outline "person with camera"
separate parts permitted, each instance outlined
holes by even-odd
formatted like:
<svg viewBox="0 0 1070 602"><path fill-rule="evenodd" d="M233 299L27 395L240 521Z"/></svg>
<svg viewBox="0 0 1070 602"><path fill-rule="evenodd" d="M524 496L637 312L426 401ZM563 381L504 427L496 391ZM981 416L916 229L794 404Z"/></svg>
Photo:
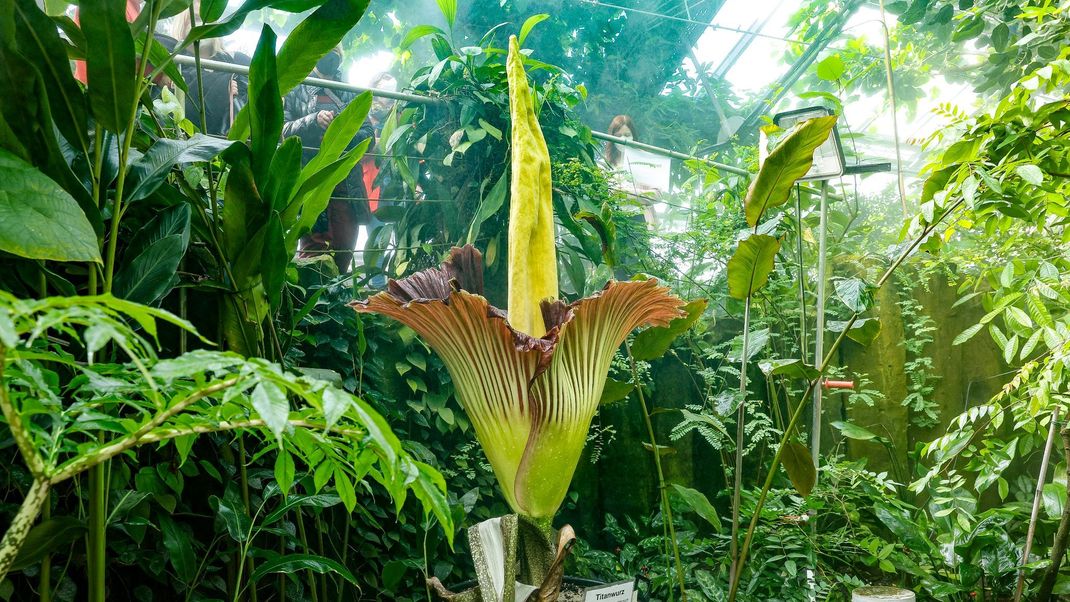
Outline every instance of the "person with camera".
<svg viewBox="0 0 1070 602"><path fill-rule="evenodd" d="M351 264L360 225L369 223L371 215L360 163L337 187L325 212L318 218L311 233L301 239L298 256L309 257L324 253L331 253L340 273L348 272ZM284 114L283 137L298 136L303 141L303 162L307 163L316 153L321 145L324 133L335 117L355 98L355 94L314 85L299 85L284 98ZM337 81L341 80L342 51L336 48L319 61L312 73L313 77ZM361 126L353 141L354 145L369 137L374 145L374 128L367 119Z"/></svg>

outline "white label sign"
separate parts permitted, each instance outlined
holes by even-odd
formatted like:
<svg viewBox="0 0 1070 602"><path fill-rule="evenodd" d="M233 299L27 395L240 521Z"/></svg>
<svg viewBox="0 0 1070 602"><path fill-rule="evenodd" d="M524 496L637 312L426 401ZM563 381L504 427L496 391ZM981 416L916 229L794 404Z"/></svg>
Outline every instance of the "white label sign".
<svg viewBox="0 0 1070 602"><path fill-rule="evenodd" d="M634 597L634 581L624 581L613 584L595 587L586 589L585 594L584 602L632 602Z"/></svg>

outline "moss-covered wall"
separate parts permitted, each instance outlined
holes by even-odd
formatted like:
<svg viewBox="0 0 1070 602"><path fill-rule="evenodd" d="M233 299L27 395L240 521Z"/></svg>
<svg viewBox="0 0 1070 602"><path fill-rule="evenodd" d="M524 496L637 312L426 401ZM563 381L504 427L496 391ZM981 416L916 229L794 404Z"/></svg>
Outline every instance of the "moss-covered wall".
<svg viewBox="0 0 1070 602"><path fill-rule="evenodd" d="M951 345L958 335L979 321L985 312L977 299L954 306L959 296L943 274L935 274L912 286L911 296L935 325L931 341L920 353L932 359L930 372L938 377L928 398L935 406L939 422L931 427L918 426L911 421L911 412L902 404L909 391L910 381L906 366L916 355L908 353L903 341L910 331L910 314L905 319L899 291L894 282L877 293L876 314L882 325L881 333L870 346L865 347L849 341L841 347L839 362L852 379L865 372L885 397L872 407L861 404L845 407L843 394L830 394L823 413L826 426L833 420L846 420L890 439L901 464L917 444L929 441L943 434L949 421L968 407L985 402L996 393L1009 376L998 348L984 332L961 345ZM870 441L845 440L849 457L868 458L870 467L879 470L891 470L890 458L884 446ZM823 449L840 443L840 438L826 427Z"/></svg>
<svg viewBox="0 0 1070 602"><path fill-rule="evenodd" d="M869 468L894 474L890 452L880 443L844 439L829 423L840 420L850 421L890 440L900 467L905 467L907 455L918 443L934 439L965 406L986 402L1009 377L997 347L984 332L958 347L951 344L960 333L979 321L984 312L977 299L952 307L959 296L945 278L937 274L913 286L908 296L936 325L931 342L921 351L932 359L931 372L939 377L929 398L936 406L940 423L925 429L911 423L911 411L902 403L909 390L908 363L914 358L903 343L911 328L912 315L905 315L895 281L877 292L874 312L883 325L879 337L867 348L848 340L841 349L838 362L848 378L857 379L864 373L884 396L871 407L860 403L847 407L845 393L826 392L823 409L822 448L827 451L838 450L853 458L867 458ZM604 445L598 463L582 459L572 487L584 501L562 515L589 538L598 538L604 524L604 515L643 517L655 512L658 502L657 481L652 453L641 444L649 440L639 403L634 394L629 399L603 408L594 426L611 426L615 431L612 442ZM652 364L653 394L649 401L658 442L671 448L662 458L667 481L699 489L723 509L727 502L726 487L722 456L694 433L674 443L668 433L680 419L678 412L668 411L703 403L697 378L679 358L670 355ZM729 340L739 333L739 324L726 321L718 325L714 339ZM766 462L768 458L751 458L748 467ZM759 395L763 387L755 381L751 395ZM900 283L919 281L909 274ZM757 382L761 375L754 369L751 377Z"/></svg>

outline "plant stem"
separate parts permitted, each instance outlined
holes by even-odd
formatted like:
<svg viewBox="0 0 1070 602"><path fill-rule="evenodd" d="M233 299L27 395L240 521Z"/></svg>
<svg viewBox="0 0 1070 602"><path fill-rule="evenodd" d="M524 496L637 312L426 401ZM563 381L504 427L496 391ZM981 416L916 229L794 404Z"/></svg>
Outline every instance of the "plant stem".
<svg viewBox="0 0 1070 602"><path fill-rule="evenodd" d="M738 593L739 577L742 573L758 520L780 463L783 447L795 431L796 426L815 388L831 362L832 358L862 312L854 312L846 323L844 328L826 353L818 369L818 375L809 383L792 416L774 456L752 516L736 568L736 577L731 583L728 602L734 602ZM937 219L926 227L898 256L875 284L875 288L880 289L910 255L935 229L945 218L962 206L964 200L960 199L955 202Z"/></svg>
<svg viewBox="0 0 1070 602"><path fill-rule="evenodd" d="M1026 540L1020 565L1026 565L1031 551L1043 493L1043 488L1047 478L1047 472L1056 432L1060 406L1056 405L1051 417L1051 421L1044 449L1027 532ZM1025 568L1019 568L1014 602L1020 602L1024 590L1025 574Z"/></svg>
<svg viewBox="0 0 1070 602"><path fill-rule="evenodd" d="M312 554L312 550L309 545L302 513L299 507L294 509L295 521L297 525L299 537L306 554ZM319 602L319 597L317 590L317 584L315 574L311 569L306 570L309 590L313 602ZM285 591L282 595L285 596Z"/></svg>
<svg viewBox="0 0 1070 602"><path fill-rule="evenodd" d="M45 554L41 561L39 580L39 602L51 602L51 554ZM45 499L42 508L41 514L42 520L46 521L51 518L50 492L46 491L44 495Z"/></svg>
<svg viewBox="0 0 1070 602"><path fill-rule="evenodd" d="M149 15L142 52L137 65L135 88L135 98L125 130L120 151L115 196L112 213L110 233L107 241L103 287L105 293L111 293L114 281L115 264L120 225L123 212L122 204L128 161L139 109L141 96L146 86L144 75L153 33L162 3L149 0L143 10L149 10ZM92 467L89 475L90 493L88 508L87 560L88 576L88 595L90 602L105 602L106 580L107 467L102 463ZM99 440L103 442L102 433Z"/></svg>
<svg viewBox="0 0 1070 602"><path fill-rule="evenodd" d="M1056 582L1063 559L1067 549L1068 537L1070 533L1070 500L1064 500L1060 523L1050 553L1051 563L1043 579L1036 598L1040 602L1046 602L1051 600L1052 592ZM1060 432L1063 441L1068 477L1070 477L1070 426L1063 428Z"/></svg>
<svg viewBox="0 0 1070 602"><path fill-rule="evenodd" d="M247 516L251 516L251 507L246 465L247 457L243 436L240 434L237 436L239 449L238 462L239 474L243 505ZM252 558L246 554L243 554L250 578L254 573L255 566ZM250 582L249 587L249 601L256 602L257 598L257 592L255 583ZM240 588L241 569L239 569L239 578L236 586Z"/></svg>
<svg viewBox="0 0 1070 602"><path fill-rule="evenodd" d="M47 479L35 478L18 511L0 542L0 583L4 580L16 558L19 551L43 506L47 502L50 484Z"/></svg>
<svg viewBox="0 0 1070 602"><path fill-rule="evenodd" d="M736 568L738 563L738 535L740 523L740 515L744 445L745 430L747 382L746 373L749 348L750 313L752 296L748 295L745 301L742 346L741 344L739 403L737 411L737 424L735 445L734 482L732 501L732 523L730 547L730 588L734 582L737 574Z"/></svg>
<svg viewBox="0 0 1070 602"><path fill-rule="evenodd" d="M668 526L673 554L681 597L681 602L686 602L687 598L682 565L676 535L671 506L669 502L660 455L651 418L639 378L637 367L629 346L626 341L625 349L629 359L633 381L641 406L645 423L652 448L658 482L658 487L664 514L664 519Z"/></svg>

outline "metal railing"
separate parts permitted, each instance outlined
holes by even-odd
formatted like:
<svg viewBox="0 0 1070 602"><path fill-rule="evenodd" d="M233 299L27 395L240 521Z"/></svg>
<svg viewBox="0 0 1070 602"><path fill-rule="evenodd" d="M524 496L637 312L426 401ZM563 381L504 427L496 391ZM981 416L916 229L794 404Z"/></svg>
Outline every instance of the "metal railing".
<svg viewBox="0 0 1070 602"><path fill-rule="evenodd" d="M309 76L303 80L303 84L318 86L331 89L356 93L370 92L373 96L423 104L439 104L447 102L443 99L408 93L361 86L348 83ZM737 175L751 175L747 170L708 159L628 139L617 137L604 132L592 130L592 136L597 139L635 148L670 158L701 161L721 171ZM201 58L200 63L201 67L210 70L245 75L250 71L248 66ZM192 56L179 55L174 57L176 63L183 66L196 66L196 60Z"/></svg>

